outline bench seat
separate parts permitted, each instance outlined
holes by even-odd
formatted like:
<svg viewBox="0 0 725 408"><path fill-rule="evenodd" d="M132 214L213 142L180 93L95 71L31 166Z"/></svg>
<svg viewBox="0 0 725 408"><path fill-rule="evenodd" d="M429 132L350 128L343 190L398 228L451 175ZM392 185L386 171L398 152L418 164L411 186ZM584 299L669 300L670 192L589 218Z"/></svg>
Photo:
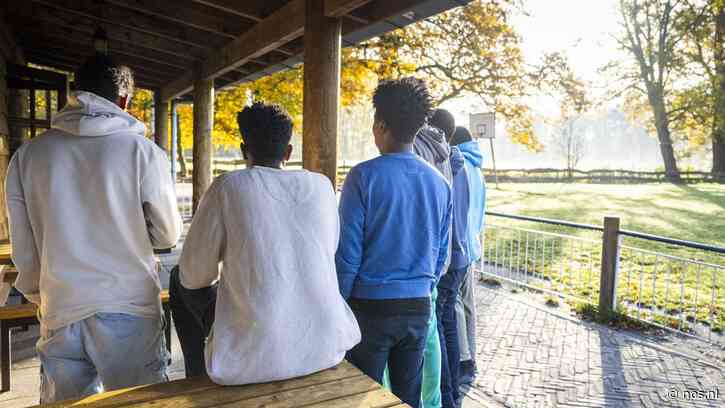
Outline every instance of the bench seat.
<svg viewBox="0 0 725 408"><path fill-rule="evenodd" d="M172 407L176 408L199 407L257 407L273 405L277 407L315 407L398 408L407 407L393 394L365 375L350 363L344 361L338 366L313 374L288 380L239 386L221 386L215 384L205 377L190 378L158 384L141 386L107 392L80 399L64 401L43 406L50 407L82 406L89 408L134 407Z"/></svg>

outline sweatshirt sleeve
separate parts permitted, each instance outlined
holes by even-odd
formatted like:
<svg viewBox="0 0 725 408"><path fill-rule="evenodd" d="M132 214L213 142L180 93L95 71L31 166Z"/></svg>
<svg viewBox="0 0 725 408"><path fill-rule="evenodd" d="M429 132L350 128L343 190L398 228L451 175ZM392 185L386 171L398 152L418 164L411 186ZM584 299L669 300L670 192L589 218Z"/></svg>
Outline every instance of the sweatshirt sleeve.
<svg viewBox="0 0 725 408"><path fill-rule="evenodd" d="M340 240L335 259L341 295L347 300L350 296L362 261L364 232L365 210L363 199L363 188L359 170L353 168L344 183L341 195L339 208L341 228Z"/></svg>
<svg viewBox="0 0 725 408"><path fill-rule="evenodd" d="M182 231L182 221L180 216L172 177L169 162L164 152L153 150L150 161L146 170L141 186L142 205L149 235L153 247L157 249L164 249L173 247L177 243Z"/></svg>
<svg viewBox="0 0 725 408"><path fill-rule="evenodd" d="M452 174L454 178L464 167L465 163L464 157L460 150L457 146L451 146L450 151L450 161Z"/></svg>
<svg viewBox="0 0 725 408"><path fill-rule="evenodd" d="M193 220L185 240L182 252L179 261L179 274L182 286L188 289L198 289L208 287L219 277L219 264L223 259L226 242L226 235L222 209L223 203L219 189L220 179L217 179L204 195L194 215Z"/></svg>
<svg viewBox="0 0 725 408"><path fill-rule="evenodd" d="M10 239L12 246L12 260L18 272L18 277L15 283L15 287L30 301L36 304L40 304L39 282L40 278L40 264L39 253L27 210L24 192L20 175L18 160L21 153L19 150L13 157L9 166L6 181L6 201L7 205L10 231Z"/></svg>
<svg viewBox="0 0 725 408"><path fill-rule="evenodd" d="M450 188L447 189L448 194L446 200L446 208L441 225L440 242L438 253L438 257L436 265L437 280L443 275L450 252L449 244L450 240L453 211L452 194Z"/></svg>

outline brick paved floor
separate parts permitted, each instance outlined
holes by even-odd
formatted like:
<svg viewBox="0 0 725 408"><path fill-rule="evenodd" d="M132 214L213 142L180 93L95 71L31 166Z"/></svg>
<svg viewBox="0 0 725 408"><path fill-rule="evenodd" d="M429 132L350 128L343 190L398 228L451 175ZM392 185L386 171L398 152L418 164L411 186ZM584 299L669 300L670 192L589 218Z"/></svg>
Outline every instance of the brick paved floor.
<svg viewBox="0 0 725 408"><path fill-rule="evenodd" d="M665 335L655 338L634 333L617 331L601 325L581 321L557 310L522 300L522 296L513 296L507 288L492 289L482 285L477 288L478 340L477 364L479 373L474 386L469 391L469 397L489 403L495 401L506 406L519 408L546 407L725 407L725 364L710 357L720 355L721 349L677 336ZM685 390L719 391L718 400L700 401L686 401L682 399ZM668 399L668 392L680 392L680 399Z"/></svg>

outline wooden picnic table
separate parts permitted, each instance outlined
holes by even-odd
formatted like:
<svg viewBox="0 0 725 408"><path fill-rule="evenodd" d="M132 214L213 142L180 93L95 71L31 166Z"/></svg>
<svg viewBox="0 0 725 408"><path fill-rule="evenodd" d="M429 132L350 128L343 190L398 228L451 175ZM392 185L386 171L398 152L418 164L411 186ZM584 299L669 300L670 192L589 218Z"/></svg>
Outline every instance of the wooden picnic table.
<svg viewBox="0 0 725 408"><path fill-rule="evenodd" d="M9 242L5 241L4 242L0 242L0 265L10 265L12 264L11 253L11 246Z"/></svg>
<svg viewBox="0 0 725 408"><path fill-rule="evenodd" d="M107 392L81 399L64 401L43 406L54 407L81 406L90 408L131 407L171 407L175 408L198 407L256 407L272 405L276 407L297 407L301 406L318 408L351 407L401 408L406 407L398 398L344 360L339 366L310 375L284 381L238 386L221 386L215 384L205 377L192 378Z"/></svg>

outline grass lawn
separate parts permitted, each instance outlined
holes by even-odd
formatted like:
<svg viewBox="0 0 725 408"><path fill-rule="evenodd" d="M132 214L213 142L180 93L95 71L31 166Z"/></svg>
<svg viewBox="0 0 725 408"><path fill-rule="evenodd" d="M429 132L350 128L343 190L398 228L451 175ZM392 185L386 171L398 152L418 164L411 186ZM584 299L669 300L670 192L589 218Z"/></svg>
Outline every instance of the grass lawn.
<svg viewBox="0 0 725 408"><path fill-rule="evenodd" d="M620 216L623 229L682 239L725 246L725 185L713 184L684 185L678 186L669 184L619 185L584 184L547 184L539 183L517 184L500 184L500 189L496 189L494 183L488 182L487 205L490 211L557 219L597 225L601 225L604 215Z"/></svg>
<svg viewBox="0 0 725 408"><path fill-rule="evenodd" d="M686 185L654 184L629 185L516 183L500 184L499 190L489 181L487 193L488 211L555 219L597 225L601 225L605 215L620 216L623 229L721 246L725 246L725 186L713 184ZM688 322L711 328L720 333L725 327L725 269L703 266L680 259L697 260L725 267L725 256L714 253L630 238L624 238L618 288L618 298L622 304L636 311L642 318L670 326L686 328ZM487 217L487 224L499 226L486 231L490 254L489 259L500 265L516 265L516 271L526 268L527 273L544 277L548 285L575 296L596 300L599 287L600 246L598 242L588 243L547 235L508 230L507 226L601 240L601 234L537 223L524 222L496 217Z"/></svg>

